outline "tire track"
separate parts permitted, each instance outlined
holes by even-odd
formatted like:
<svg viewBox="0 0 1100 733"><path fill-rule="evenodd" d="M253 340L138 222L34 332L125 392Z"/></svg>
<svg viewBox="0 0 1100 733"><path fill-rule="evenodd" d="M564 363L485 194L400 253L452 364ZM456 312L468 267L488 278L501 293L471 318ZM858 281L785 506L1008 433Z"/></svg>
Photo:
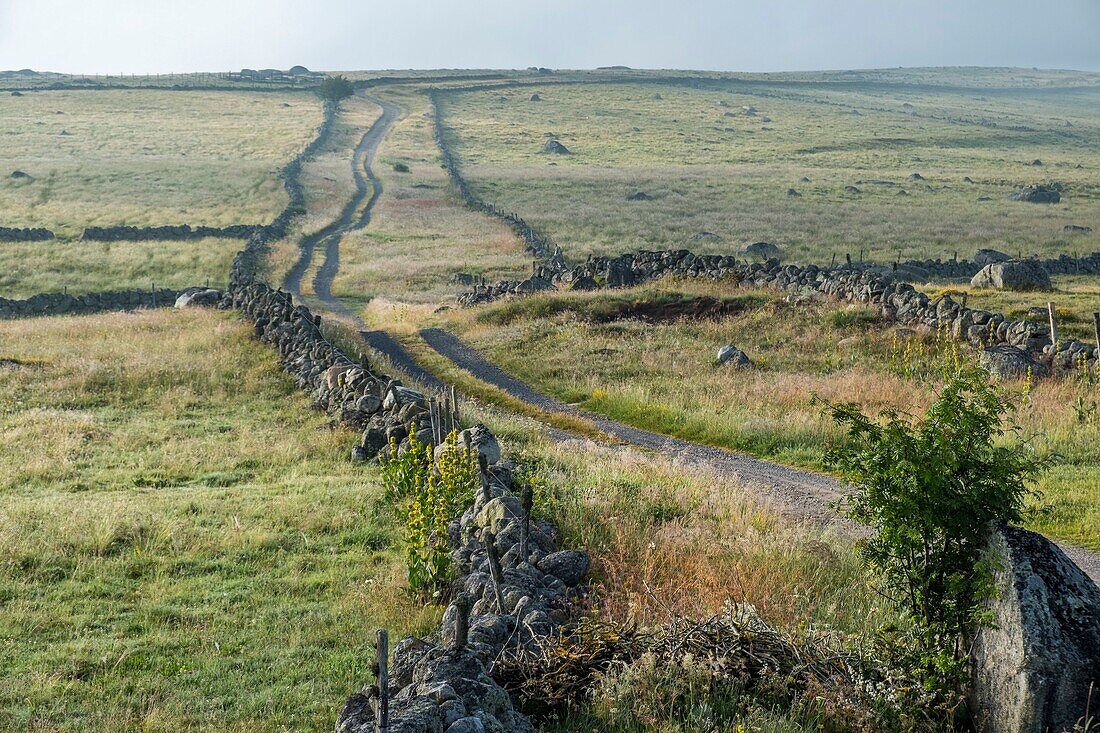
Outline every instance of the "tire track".
<svg viewBox="0 0 1100 733"><path fill-rule="evenodd" d="M323 246L325 257L313 279L314 299L330 310L346 318L352 318L358 322L353 313L331 294L331 285L339 270L339 247L345 233L363 228L369 223L374 205L382 191L382 184L373 171L372 164L379 145L400 115L399 108L378 98L365 97L382 108L382 113L364 135L356 147L351 162L356 192L344 207L338 218L317 232L301 239L299 257L284 280L284 288L300 297L302 280L313 261L317 246ZM364 207L357 218L355 212Z"/></svg>

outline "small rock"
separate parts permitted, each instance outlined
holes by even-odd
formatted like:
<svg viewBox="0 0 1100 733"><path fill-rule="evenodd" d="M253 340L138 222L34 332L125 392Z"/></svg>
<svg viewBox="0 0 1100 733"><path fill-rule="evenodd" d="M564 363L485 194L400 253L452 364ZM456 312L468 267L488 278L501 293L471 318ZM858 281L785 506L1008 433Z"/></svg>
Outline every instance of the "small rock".
<svg viewBox="0 0 1100 733"><path fill-rule="evenodd" d="M644 191L638 191L627 196L627 201L647 201L652 200L652 197Z"/></svg>
<svg viewBox="0 0 1100 733"><path fill-rule="evenodd" d="M545 153L560 155L570 155L571 151L563 144L556 140L550 140L545 144L543 149Z"/></svg>
<svg viewBox="0 0 1100 733"><path fill-rule="evenodd" d="M725 345L718 350L717 355L717 361L720 366L730 365L737 368L743 368L751 365L751 361L745 352L732 345Z"/></svg>

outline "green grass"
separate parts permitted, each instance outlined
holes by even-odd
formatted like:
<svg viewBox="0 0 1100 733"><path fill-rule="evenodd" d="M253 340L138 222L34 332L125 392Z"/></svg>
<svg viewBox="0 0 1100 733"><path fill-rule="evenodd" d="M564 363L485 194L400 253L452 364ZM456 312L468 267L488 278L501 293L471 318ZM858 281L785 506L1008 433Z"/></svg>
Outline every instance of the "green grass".
<svg viewBox="0 0 1100 733"><path fill-rule="evenodd" d="M276 172L314 137L321 120L321 103L313 94L301 93L129 91L57 91L28 93L21 97L0 96L0 124L4 142L0 149L0 226L48 227L64 237L74 237L86 226L191 224L216 226L267 223L286 204L286 196ZM32 178L13 180L9 175L19 169Z"/></svg>
<svg viewBox="0 0 1100 733"><path fill-rule="evenodd" d="M931 400L931 382L903 378L892 367L893 334L870 309L827 302L795 305L766 290L731 294L726 284L665 282L619 292L540 295L446 315L448 323L485 352L497 364L556 397L637 426L707 444L744 451L786 463L819 469L824 443L840 434L812 400L814 394L831 401L856 401L867 410L894 409L918 413ZM1038 481L1044 497L1034 502L1030 525L1055 537L1100 550L1100 521L1100 410L1090 407L1100 400L1099 388L1068 380L1049 380L1036 386L1017 417L1026 436L1037 435L1037 449L1063 455L1063 466ZM662 321L649 317L644 321L620 310L620 304L680 304L690 297L712 300L739 295L750 308L725 316ZM714 366L716 350L729 342L748 352L756 365L744 371ZM608 321L591 314L622 313L623 317ZM933 335L918 340L933 348ZM1022 384L1009 384L1011 390L1022 393Z"/></svg>
<svg viewBox="0 0 1100 733"><path fill-rule="evenodd" d="M991 75L998 88L968 85L964 72L946 72L937 85L934 72L925 69L921 86L912 84L912 74L883 72L868 80L824 75L811 82L776 76L752 82L718 81L697 88L649 84L599 84L498 89L445 96L444 109L450 140L470 181L483 198L521 215L575 257L648 248L683 247L709 252L731 252L746 242L765 240L779 245L791 258L820 261L864 251L882 261L919 256L969 256L976 248L991 246L1042 254L1100 249L1096 234L1066 239L1060 232L1064 224L1088 225L1100 232L1099 192L1090 173L1100 165L1096 149L1100 92L1095 76L1089 86L1051 89L1044 79ZM1069 184L1068 194L1058 206L1021 205L1006 198L1016 187L1052 179ZM562 141L574 154L560 157L541 152L550 136ZM701 230L718 234L721 240L690 240ZM645 190L654 200L629 202L626 197ZM856 185L862 193L845 192L846 185ZM536 90L543 101L528 101ZM741 109L755 106L754 117ZM802 196L787 196L790 187Z"/></svg>
<svg viewBox="0 0 1100 733"><path fill-rule="evenodd" d="M385 625L396 635L425 632L437 622L437 612L421 609L404 595L398 532L380 500L376 475L346 461L353 434L331 428L279 370L273 351L250 338L250 329L230 315L211 311L165 311L78 318L44 319L0 324L0 427L5 437L0 478L0 729L39 731L331 730L343 699L369 679L372 632Z"/></svg>
<svg viewBox="0 0 1100 733"><path fill-rule="evenodd" d="M67 291L73 294L98 291L136 288L149 289L154 282L157 287L181 288L209 283L213 287L224 287L233 257L244 245L242 240L205 239L188 241L108 242L70 242L0 243L0 296L8 298L24 298L37 293Z"/></svg>

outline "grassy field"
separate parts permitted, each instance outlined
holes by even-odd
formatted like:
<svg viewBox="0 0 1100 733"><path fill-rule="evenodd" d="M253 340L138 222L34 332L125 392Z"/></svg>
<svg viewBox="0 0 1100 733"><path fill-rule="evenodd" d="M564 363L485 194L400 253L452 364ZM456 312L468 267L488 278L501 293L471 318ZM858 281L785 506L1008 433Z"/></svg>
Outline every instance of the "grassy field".
<svg viewBox="0 0 1100 733"><path fill-rule="evenodd" d="M1050 76L1010 84L1005 76L989 78L1003 86L967 85L963 73L946 73L939 86L929 81L936 73L929 70L922 82L884 72L872 80L846 80L833 75L810 82L771 77L753 81L717 81L693 87L651 84L588 84L501 89L448 95L443 108L451 142L470 181L483 198L522 215L575 257L645 248L686 247L705 252L735 252L743 243L764 240L777 244L792 258L805 261L860 253L885 261L901 257L971 255L976 248L992 246L1039 254L1100 250L1100 204L1092 173L1098 166L1100 84L1094 76L1088 86L1049 87ZM1045 206L1008 201L1006 197L1020 186L1054 180L1069 186L1061 205ZM553 137L568 147L573 155L546 155L542 146ZM1060 231L1065 224L1092 226L1094 234L1066 238ZM653 200L627 201L627 197L641 190ZM719 236L693 241L701 231Z"/></svg>
<svg viewBox="0 0 1100 733"><path fill-rule="evenodd" d="M117 289L161 287L180 288L208 283L213 287L225 286L233 257L244 245L242 240L205 239L188 241L118 242L68 242L0 243L0 297L24 298L37 293L67 291L73 294Z"/></svg>
<svg viewBox="0 0 1100 733"><path fill-rule="evenodd" d="M76 236L85 226L190 224L220 226L239 223L266 223L285 205L286 196L276 172L313 138L321 119L321 100L308 93L267 93L136 91L57 91L28 93L20 97L0 94L0 125L5 143L0 148L0 226L48 227L64 237ZM10 178L14 171L23 171L29 178Z"/></svg>
<svg viewBox="0 0 1100 733"><path fill-rule="evenodd" d="M869 309L824 302L793 306L771 291L731 290L727 286L699 283L664 283L615 293L542 295L449 314L448 322L506 370L518 374L553 395L631 424L703 443L740 450L792 464L819 467L824 442L839 434L812 401L813 394L831 401L854 401L873 411L890 408L917 413L933 396L924 375L907 373L904 351L904 338L895 346L893 334ZM1031 525L1056 537L1100 550L1100 452L1100 416L1097 412L1098 387L1072 381L1051 380L1035 386L1017 416L1025 435L1039 434L1035 444L1040 451L1061 453L1065 462L1038 483L1044 497L1034 503ZM715 367L717 349L728 342L740 346L757 364L746 372ZM919 339L929 353L938 348L934 334ZM1008 386L1022 395L1022 384Z"/></svg>
<svg viewBox="0 0 1100 733"><path fill-rule="evenodd" d="M368 679L373 630L385 625L397 633L422 633L437 622L437 611L420 609L403 594L404 572L395 545L400 535L379 499L376 476L346 461L352 434L330 429L327 417L308 410L308 401L278 369L273 351L250 338L250 329L230 314L207 311L163 311L0 323L0 427L5 437L0 476L0 729L35 731L331 730L342 699Z"/></svg>
<svg viewBox="0 0 1100 733"><path fill-rule="evenodd" d="M393 304L434 305L467 289L451 281L457 271L475 273L494 279L528 271L531 259L523 253L522 243L502 224L465 209L453 199L446 173L440 168L427 97L416 89L398 87L377 92L404 112L381 145L373 168L383 183L383 194L373 210L371 226L348 236L341 245L341 270L333 285L334 294L362 308L368 320L375 317L371 310L386 310ZM405 164L410 172L397 172L394 165Z"/></svg>

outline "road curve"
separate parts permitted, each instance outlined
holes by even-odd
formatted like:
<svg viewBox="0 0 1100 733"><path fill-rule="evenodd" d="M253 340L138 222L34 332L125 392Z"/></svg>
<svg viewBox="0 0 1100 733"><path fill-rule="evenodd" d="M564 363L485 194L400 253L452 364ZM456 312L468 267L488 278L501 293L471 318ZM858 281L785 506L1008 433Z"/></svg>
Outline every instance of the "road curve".
<svg viewBox="0 0 1100 733"><path fill-rule="evenodd" d="M539 392L521 380L505 372L490 362L478 351L447 331L431 327L420 332L422 339L437 353L482 381L502 389L513 397L547 412L573 416L589 421L602 431L626 443L667 455L692 466L705 469L719 476L738 480L748 489L777 504L784 513L839 527L853 536L865 536L868 531L866 527L837 515L832 506L847 494L845 487L833 478L812 472L783 466L735 452L698 444L643 430L567 404ZM1100 554L1058 542L1059 547L1095 582L1100 583ZM412 360L407 354L397 359L387 354L397 366Z"/></svg>

